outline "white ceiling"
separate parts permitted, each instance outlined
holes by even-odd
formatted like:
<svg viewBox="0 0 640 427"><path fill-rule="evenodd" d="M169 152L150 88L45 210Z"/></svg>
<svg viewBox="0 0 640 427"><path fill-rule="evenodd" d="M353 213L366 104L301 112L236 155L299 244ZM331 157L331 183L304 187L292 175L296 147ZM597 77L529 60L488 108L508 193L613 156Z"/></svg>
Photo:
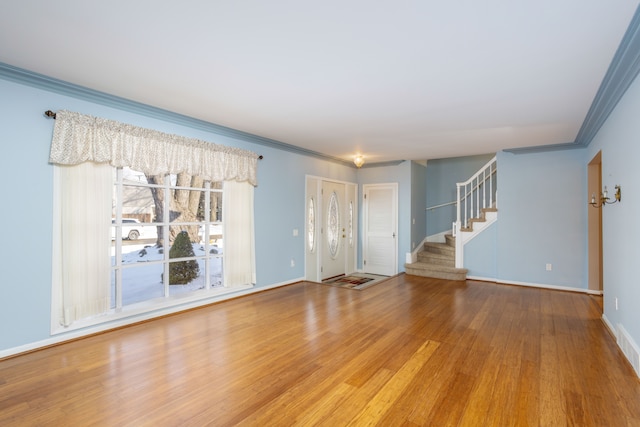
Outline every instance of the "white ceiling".
<svg viewBox="0 0 640 427"><path fill-rule="evenodd" d="M86 87L349 161L359 151L369 163L397 160L422 160L493 152L504 149L573 142L628 25L640 0L440 0L348 0L298 1L272 0L204 1L115 0L100 2L81 0L9 0L0 11L0 62Z"/></svg>

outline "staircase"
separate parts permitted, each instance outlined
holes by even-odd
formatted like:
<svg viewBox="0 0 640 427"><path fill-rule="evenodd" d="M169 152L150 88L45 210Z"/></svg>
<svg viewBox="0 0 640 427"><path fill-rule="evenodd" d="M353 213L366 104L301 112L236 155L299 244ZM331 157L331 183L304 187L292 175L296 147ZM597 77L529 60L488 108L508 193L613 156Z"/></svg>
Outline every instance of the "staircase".
<svg viewBox="0 0 640 427"><path fill-rule="evenodd" d="M497 208L493 207L485 208L480 209L479 217L469 219L466 226L461 226L460 231L465 232L474 232L474 224L478 224L482 227L481 223L485 223L487 221L487 217L493 213L497 212ZM476 225L476 230L478 227Z"/></svg>
<svg viewBox="0 0 640 427"><path fill-rule="evenodd" d="M424 244L424 249L417 254L417 262L405 265L406 274L449 280L460 281L466 281L467 269L455 267L455 238L451 235L445 235L446 243L440 243L428 242Z"/></svg>
<svg viewBox="0 0 640 427"><path fill-rule="evenodd" d="M417 262L405 264L406 274L450 280L465 281L468 270L463 267L464 244L480 233L497 219L497 167L496 156L467 180L461 183L457 183L456 218L452 228L453 235L445 235L445 243L439 243L428 242L424 244L423 250L417 253ZM451 202L436 207L446 206L455 203Z"/></svg>

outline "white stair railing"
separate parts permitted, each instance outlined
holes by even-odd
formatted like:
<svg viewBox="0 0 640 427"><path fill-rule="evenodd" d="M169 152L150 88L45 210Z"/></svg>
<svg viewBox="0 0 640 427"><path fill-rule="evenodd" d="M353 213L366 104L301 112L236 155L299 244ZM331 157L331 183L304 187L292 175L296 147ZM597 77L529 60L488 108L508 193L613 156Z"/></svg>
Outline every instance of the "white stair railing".
<svg viewBox="0 0 640 427"><path fill-rule="evenodd" d="M453 225L453 233L456 238L456 268L462 268L463 264L463 240L460 233L463 229L468 229L470 220L476 218L480 218L482 214L482 209L497 207L496 188L496 180L497 164L495 156L465 182L457 183L457 208L456 221Z"/></svg>

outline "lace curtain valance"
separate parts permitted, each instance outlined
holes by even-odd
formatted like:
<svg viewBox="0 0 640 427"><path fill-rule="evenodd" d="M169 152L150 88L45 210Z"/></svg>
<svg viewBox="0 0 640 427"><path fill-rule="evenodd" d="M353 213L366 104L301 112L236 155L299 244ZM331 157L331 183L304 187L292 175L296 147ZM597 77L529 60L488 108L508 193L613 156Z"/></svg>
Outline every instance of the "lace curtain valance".
<svg viewBox="0 0 640 427"><path fill-rule="evenodd" d="M61 110L56 113L55 125L50 155L50 163L62 165L76 165L84 162L107 163L115 167L128 167L152 175L186 173L199 176L206 180L248 182L255 187L257 183L256 174L258 155L250 151L216 144L192 138L188 138L68 111Z"/></svg>

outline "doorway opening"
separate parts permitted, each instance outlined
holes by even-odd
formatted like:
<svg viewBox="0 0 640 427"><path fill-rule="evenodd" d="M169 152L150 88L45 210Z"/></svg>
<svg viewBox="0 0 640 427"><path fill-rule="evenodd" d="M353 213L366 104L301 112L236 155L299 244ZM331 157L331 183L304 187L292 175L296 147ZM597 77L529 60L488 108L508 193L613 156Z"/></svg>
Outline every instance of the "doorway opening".
<svg viewBox="0 0 640 427"><path fill-rule="evenodd" d="M602 244L602 209L592 207L587 204L588 214L588 290L601 294L603 291L603 267ZM587 168L588 176L588 195L592 194L599 195L602 187L601 164L601 152L598 152L588 164Z"/></svg>

